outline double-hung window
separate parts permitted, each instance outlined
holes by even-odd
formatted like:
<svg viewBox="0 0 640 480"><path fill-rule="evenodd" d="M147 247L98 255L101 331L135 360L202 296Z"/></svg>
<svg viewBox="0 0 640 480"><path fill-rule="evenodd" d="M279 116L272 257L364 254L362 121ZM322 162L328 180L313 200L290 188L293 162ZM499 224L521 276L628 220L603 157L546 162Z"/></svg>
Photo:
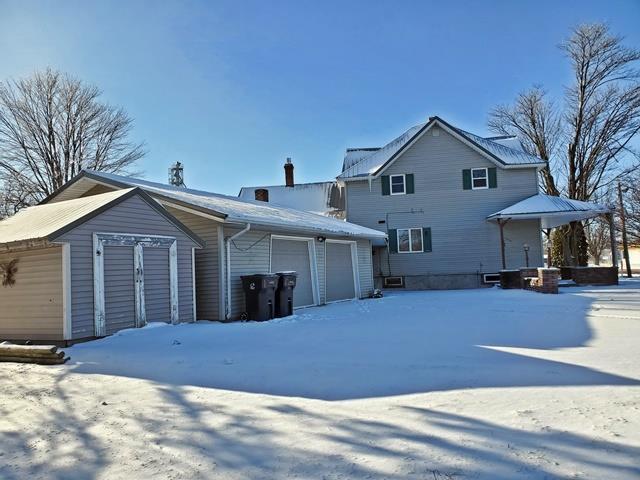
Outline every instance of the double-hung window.
<svg viewBox="0 0 640 480"><path fill-rule="evenodd" d="M476 168L472 169L471 168L472 189L485 189L489 188L488 175L488 168Z"/></svg>
<svg viewBox="0 0 640 480"><path fill-rule="evenodd" d="M397 229L397 238L398 246L397 251L400 253L421 253L424 251L423 244L423 228L409 228L405 229Z"/></svg>
<svg viewBox="0 0 640 480"><path fill-rule="evenodd" d="M406 179L404 174L397 175L390 175L390 191L391 195L402 195L406 193Z"/></svg>

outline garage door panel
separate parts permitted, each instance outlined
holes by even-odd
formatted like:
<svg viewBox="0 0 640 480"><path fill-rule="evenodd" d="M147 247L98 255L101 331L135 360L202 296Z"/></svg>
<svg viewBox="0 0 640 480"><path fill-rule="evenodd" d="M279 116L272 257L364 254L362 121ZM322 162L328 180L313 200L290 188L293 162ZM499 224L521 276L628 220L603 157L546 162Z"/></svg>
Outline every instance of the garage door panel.
<svg viewBox="0 0 640 480"><path fill-rule="evenodd" d="M288 271L294 271L298 273L297 284L294 291L294 307L298 307L314 305L313 287L312 274L309 251L309 245L308 241L281 239L272 239L271 272Z"/></svg>
<svg viewBox="0 0 640 480"><path fill-rule="evenodd" d="M134 248L129 246L105 246L104 251L104 291L106 332L108 336L124 328L135 328L135 292L134 269Z"/></svg>
<svg viewBox="0 0 640 480"><path fill-rule="evenodd" d="M354 269L351 244L347 243L326 242L326 297L328 302L351 299L356 298L356 291L354 278Z"/></svg>

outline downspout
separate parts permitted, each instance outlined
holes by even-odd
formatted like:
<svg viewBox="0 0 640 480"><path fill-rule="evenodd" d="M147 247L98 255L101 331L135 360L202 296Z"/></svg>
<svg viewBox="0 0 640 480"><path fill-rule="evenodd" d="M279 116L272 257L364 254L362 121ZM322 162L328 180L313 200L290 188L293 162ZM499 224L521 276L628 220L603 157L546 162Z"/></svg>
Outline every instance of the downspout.
<svg viewBox="0 0 640 480"><path fill-rule="evenodd" d="M248 222L244 229L241 230L225 240L226 245L226 297L225 316L225 320L229 320L231 315L231 299L232 301L231 292L231 245L232 241L238 238L248 232L251 228L251 224Z"/></svg>

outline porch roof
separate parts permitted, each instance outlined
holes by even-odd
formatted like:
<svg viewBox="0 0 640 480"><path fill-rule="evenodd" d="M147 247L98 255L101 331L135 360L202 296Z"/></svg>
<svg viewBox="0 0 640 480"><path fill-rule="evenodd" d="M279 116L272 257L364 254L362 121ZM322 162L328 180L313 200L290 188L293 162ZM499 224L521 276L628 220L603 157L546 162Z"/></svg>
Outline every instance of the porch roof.
<svg viewBox="0 0 640 480"><path fill-rule="evenodd" d="M537 194L514 204L487 217L488 220L518 220L541 219L541 228L546 229L553 228L573 222L595 217L612 211L610 207L592 202L587 202L542 194Z"/></svg>

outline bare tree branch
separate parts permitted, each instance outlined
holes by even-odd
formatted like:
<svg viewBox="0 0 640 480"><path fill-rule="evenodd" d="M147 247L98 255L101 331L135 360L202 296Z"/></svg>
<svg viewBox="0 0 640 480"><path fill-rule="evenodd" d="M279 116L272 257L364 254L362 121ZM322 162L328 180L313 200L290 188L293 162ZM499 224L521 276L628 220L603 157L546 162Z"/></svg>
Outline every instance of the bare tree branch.
<svg viewBox="0 0 640 480"><path fill-rule="evenodd" d="M37 202L63 185L85 168L117 173L130 173L130 169L145 153L143 144L132 143L128 138L132 128L132 121L122 109L115 108L100 101L100 90L66 74L48 69L21 80L0 82L0 183L3 189L0 199L3 203L1 214L7 214Z"/></svg>

